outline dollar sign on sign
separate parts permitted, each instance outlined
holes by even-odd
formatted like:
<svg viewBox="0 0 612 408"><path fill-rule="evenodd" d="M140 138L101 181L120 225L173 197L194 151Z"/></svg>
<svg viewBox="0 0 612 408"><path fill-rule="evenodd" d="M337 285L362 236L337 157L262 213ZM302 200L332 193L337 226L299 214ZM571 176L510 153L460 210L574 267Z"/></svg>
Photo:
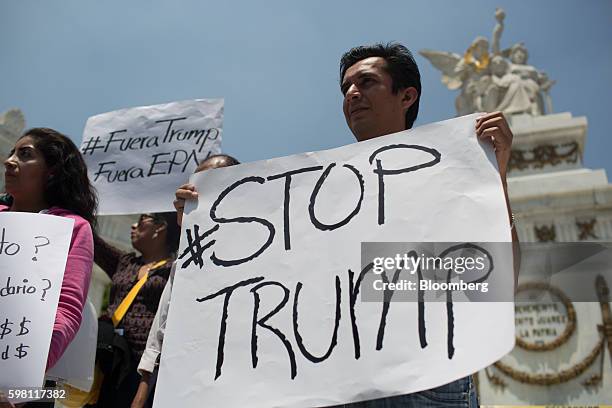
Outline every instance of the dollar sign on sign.
<svg viewBox="0 0 612 408"><path fill-rule="evenodd" d="M23 350L26 348L28 348L31 346L25 345L22 342L20 345L16 347L17 354L15 354L15 357L17 357L20 359L25 357L26 355L27 357L27 351Z"/></svg>
<svg viewBox="0 0 612 408"><path fill-rule="evenodd" d="M14 324L11 322L6 318L4 323L0 324L0 340L1 340L6 336L12 332L12 329L7 326Z"/></svg>

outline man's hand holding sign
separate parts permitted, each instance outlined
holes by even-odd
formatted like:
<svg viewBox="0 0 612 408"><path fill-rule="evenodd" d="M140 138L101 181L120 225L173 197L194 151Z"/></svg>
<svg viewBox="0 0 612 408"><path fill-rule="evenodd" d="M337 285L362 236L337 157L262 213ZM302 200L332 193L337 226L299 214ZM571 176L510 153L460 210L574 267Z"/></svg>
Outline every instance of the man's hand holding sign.
<svg viewBox="0 0 612 408"><path fill-rule="evenodd" d="M492 150L486 155L474 134L474 115L329 151L319 152L205 172L191 179L201 193L196 209L186 213L175 284L157 398L160 407L171 400L189 406L199 403L228 406L320 406L422 390L462 377L496 360L512 348L512 305L507 303L480 304L454 303L453 356L449 357L446 304L432 302L421 315L416 303L393 303L386 314L384 338L380 339L381 303L360 302L358 280L364 272L360 264L361 241L456 241L479 242L510 240L505 205ZM511 259L503 253L493 254L499 266L491 275L491 284L512 290ZM483 333L481 327L497 325L496 333ZM424 332L419 332L419 319L424 320ZM465 153L471 156L469 167L465 165ZM179 388L194 392L181 394Z"/></svg>
<svg viewBox="0 0 612 408"><path fill-rule="evenodd" d="M360 143L328 151L309 153L198 174L176 192L175 207L181 211L184 200L199 196L196 208L187 206L176 281L163 355L156 406L179 402L184 406L312 407L389 397L391 403L419 406L439 390L455 397L448 404L465 404L475 398L468 375L500 358L513 348L513 306L510 301L484 304L457 301L473 294L444 290L441 302L427 302L421 284L429 277L420 269L411 275L417 278L416 292L417 302L391 302L401 294L386 289L378 292L376 301L365 301L370 278L374 273L374 263L360 264L360 247L363 242L464 243L441 252L445 254L457 248L484 249L474 243L511 242L505 179L512 135L502 114L474 115L437 123L409 131L417 115L421 89L418 69L409 51L397 44L356 47L341 57L341 85L347 124ZM512 254L499 249L479 252L488 256L483 274L465 285L497 287L495 300L512 300ZM443 269L443 281L428 284L448 287L459 273L457 266ZM399 269L380 273L384 284L398 283ZM410 260L426 258L424 254L409 252Z"/></svg>

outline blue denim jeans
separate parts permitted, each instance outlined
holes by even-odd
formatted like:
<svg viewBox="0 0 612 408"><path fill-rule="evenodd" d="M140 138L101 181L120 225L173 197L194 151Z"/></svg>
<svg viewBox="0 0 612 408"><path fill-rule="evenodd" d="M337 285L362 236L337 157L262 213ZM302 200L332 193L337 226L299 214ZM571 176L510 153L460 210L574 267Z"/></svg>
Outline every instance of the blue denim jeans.
<svg viewBox="0 0 612 408"><path fill-rule="evenodd" d="M474 408L479 407L476 391L473 382L472 377L469 376L444 385L431 389L415 393L373 400L342 405L343 408Z"/></svg>

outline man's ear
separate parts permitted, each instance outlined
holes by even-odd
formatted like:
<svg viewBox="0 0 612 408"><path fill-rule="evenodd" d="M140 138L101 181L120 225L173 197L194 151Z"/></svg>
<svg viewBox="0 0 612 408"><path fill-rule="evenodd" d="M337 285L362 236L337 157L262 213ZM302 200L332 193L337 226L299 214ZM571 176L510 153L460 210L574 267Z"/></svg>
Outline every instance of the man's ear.
<svg viewBox="0 0 612 408"><path fill-rule="evenodd" d="M402 95L402 106L406 111L417 101L419 97L418 92L415 87L408 87L400 91Z"/></svg>

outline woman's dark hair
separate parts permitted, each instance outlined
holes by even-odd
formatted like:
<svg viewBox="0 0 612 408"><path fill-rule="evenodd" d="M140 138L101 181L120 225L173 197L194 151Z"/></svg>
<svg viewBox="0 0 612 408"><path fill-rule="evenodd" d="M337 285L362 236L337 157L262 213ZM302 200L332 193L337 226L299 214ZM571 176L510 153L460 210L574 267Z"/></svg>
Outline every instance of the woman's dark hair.
<svg viewBox="0 0 612 408"><path fill-rule="evenodd" d="M90 183L87 173L87 167L79 150L69 138L55 130L48 128L33 128L26 131L21 138L29 136L33 139L33 144L41 153L50 172L44 191L44 200L51 206L57 206L69 210L87 220L95 228L95 217L98 201L95 189Z"/></svg>
<svg viewBox="0 0 612 408"><path fill-rule="evenodd" d="M177 223L177 217L176 212L165 212L161 213L152 213L147 215L153 218L153 222L158 225L165 224L166 226L166 247L170 253L175 253L178 249L179 245L180 233L180 228Z"/></svg>
<svg viewBox="0 0 612 408"><path fill-rule="evenodd" d="M341 57L340 64L340 81L341 85L347 70L356 63L364 59L372 57L382 57L386 62L386 69L392 79L392 90L394 94L401 90L410 87L416 88L419 97L410 107L407 111L405 117L405 123L406 129L410 129L416 119L418 114L421 89L420 73L412 53L403 45L396 43L379 44L354 47L347 52Z"/></svg>

